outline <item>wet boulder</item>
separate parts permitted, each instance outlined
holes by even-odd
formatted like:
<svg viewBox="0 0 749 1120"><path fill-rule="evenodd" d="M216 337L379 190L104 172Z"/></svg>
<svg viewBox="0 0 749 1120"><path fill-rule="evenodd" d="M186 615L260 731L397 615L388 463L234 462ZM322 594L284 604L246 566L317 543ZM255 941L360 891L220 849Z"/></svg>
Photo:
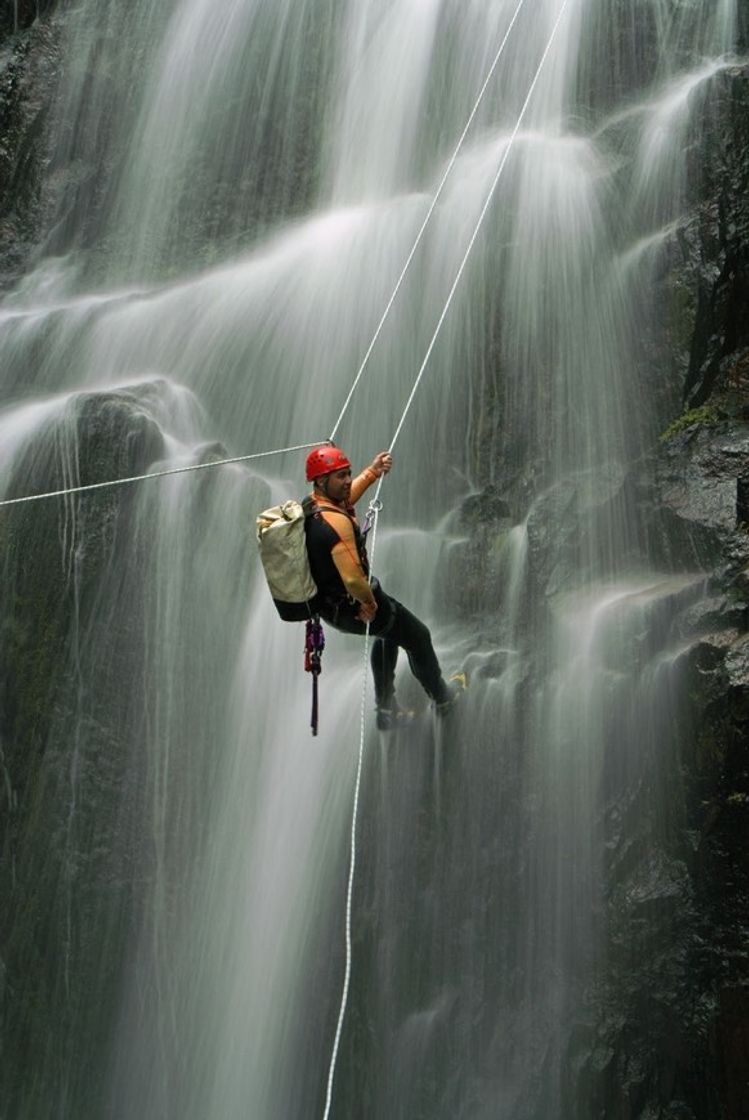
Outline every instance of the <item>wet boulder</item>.
<svg viewBox="0 0 749 1120"><path fill-rule="evenodd" d="M500 568L502 551L513 523L509 504L497 486L490 485L466 498L453 516L452 525L454 532L451 547L449 569L447 578L450 594L445 596L459 615L468 617L479 614L493 614L502 608Z"/></svg>
<svg viewBox="0 0 749 1120"><path fill-rule="evenodd" d="M537 592L548 597L596 578L600 573L618 566L622 559L620 551L614 556L610 535L601 531L628 504L627 471L617 464L611 463L598 468L569 475L539 494L533 502L527 520L529 573Z"/></svg>
<svg viewBox="0 0 749 1120"><path fill-rule="evenodd" d="M656 468L656 504L667 542L667 551L674 563L685 560L708 571L720 568L722 582L739 593L748 591L749 545L746 516L746 490L749 477L749 424L741 420L716 419L708 422L698 420L663 441L663 447Z"/></svg>
<svg viewBox="0 0 749 1120"><path fill-rule="evenodd" d="M695 317L685 389L685 399L690 407L700 406L719 392L740 394L747 385L747 368L742 356L749 343L749 166L745 157L749 140L749 87L746 65L738 65L727 69L716 77L716 96L710 100L711 121L706 133L706 141L693 168L692 181L699 203L696 213L697 236L690 265L697 282Z"/></svg>

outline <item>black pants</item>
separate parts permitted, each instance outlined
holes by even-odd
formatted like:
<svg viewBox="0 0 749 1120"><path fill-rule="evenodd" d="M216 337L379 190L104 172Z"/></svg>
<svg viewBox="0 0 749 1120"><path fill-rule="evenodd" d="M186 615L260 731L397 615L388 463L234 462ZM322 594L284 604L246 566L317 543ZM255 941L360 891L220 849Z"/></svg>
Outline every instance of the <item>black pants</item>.
<svg viewBox="0 0 749 1120"><path fill-rule="evenodd" d="M379 608L369 628L374 638L371 654L371 664L373 672L376 704L380 707L387 707L393 699L395 672L399 649L403 648L407 655L412 673L430 698L440 703L448 698L449 692L441 672L428 628L399 602L388 595L373 580L373 591ZM364 635L367 625L355 617L358 606L346 601L336 606L325 604L320 607L321 617L334 628L346 633Z"/></svg>

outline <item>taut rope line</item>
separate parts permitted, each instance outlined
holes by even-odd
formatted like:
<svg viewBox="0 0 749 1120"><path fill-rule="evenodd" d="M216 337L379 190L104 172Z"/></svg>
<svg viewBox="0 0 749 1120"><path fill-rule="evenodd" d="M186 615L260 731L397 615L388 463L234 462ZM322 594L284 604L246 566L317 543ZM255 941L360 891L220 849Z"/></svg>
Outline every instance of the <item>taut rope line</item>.
<svg viewBox="0 0 749 1120"><path fill-rule="evenodd" d="M285 448L250 454L167 469L135 476L72 487L0 501L0 507L20 504L55 497L136 483L153 478L157 478L200 470L313 448L327 441L321 440L314 443L301 444Z"/></svg>
<svg viewBox="0 0 749 1120"><path fill-rule="evenodd" d="M518 133L542 70L555 38L569 0L563 0L555 22L509 141L503 155L439 319L388 450L392 452L420 383L440 331L508 158L513 143ZM351 851L347 895L345 928L346 960L342 997L328 1075L325 1110L322 1120L329 1120L335 1069L350 985L351 965L351 912L356 852L356 829L364 750L367 671L367 658L371 628L367 623L364 651L364 681L362 692L359 753L352 814L351 837ZM381 474L370 508L373 515L373 528L375 532L379 508L379 495L385 476ZM374 559L375 540L373 536L371 555L372 564Z"/></svg>
<svg viewBox="0 0 749 1120"><path fill-rule="evenodd" d="M467 121L441 179L392 292L362 360L358 371L329 437L329 441L333 442L338 429L361 379L382 329L400 289L445 185L462 147L467 134L483 99L486 90L497 66L516 21L526 0L519 0L504 36L496 53Z"/></svg>
<svg viewBox="0 0 749 1120"><path fill-rule="evenodd" d="M428 224L458 156L515 24L526 0L519 0L503 38L491 64L464 128L448 163L393 290L373 335L345 401L328 439L272 451L245 455L198 464L81 486L62 489L0 501L0 507L139 482L148 479L246 461L267 456L308 449L326 442L332 443L362 376Z"/></svg>

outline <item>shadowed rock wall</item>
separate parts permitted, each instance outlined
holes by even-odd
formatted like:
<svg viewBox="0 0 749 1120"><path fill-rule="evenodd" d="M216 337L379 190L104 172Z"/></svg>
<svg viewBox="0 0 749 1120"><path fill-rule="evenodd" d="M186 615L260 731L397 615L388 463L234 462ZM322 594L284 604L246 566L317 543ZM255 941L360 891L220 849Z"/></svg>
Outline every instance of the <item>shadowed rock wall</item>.
<svg viewBox="0 0 749 1120"><path fill-rule="evenodd" d="M619 511L637 523L636 548L623 564L643 556L667 572L704 571L706 599L677 613L674 634L684 642L680 694L671 698L680 750L667 775L646 758L637 775L608 774L606 817L601 823L607 854L607 947L588 1000L588 1020L573 1027L566 1067L566 1115L618 1120L735 1120L749 1114L749 163L749 73L745 65L719 74L704 145L695 145L690 156L689 213L670 249L653 300L660 314L644 343L647 364L641 376L659 387L655 400L664 429L662 437L629 472L609 481L609 512ZM528 525L529 559L539 603L564 586L581 552L590 556L575 483L558 485L537 502ZM496 479L463 510L463 528L471 532L455 581L462 588L460 609L474 621L498 579L492 558L518 493L518 478ZM672 807L665 819L654 791L660 785ZM745 48L749 5L740 10Z"/></svg>
<svg viewBox="0 0 749 1120"><path fill-rule="evenodd" d="M60 62L61 18L54 14L54 3L49 0L19 0L18 4L4 3L0 12L0 290L13 282L22 274L29 255L36 244L50 210L49 202L52 188L45 175L49 163L51 144L49 127Z"/></svg>

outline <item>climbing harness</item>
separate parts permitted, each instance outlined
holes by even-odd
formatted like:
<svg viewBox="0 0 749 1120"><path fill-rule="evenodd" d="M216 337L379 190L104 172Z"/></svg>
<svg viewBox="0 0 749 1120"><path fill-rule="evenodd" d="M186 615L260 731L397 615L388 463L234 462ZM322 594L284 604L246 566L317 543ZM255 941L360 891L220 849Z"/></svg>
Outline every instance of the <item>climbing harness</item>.
<svg viewBox="0 0 749 1120"><path fill-rule="evenodd" d="M322 669L322 656L325 646L325 634L318 615L306 621L305 650L304 667L306 672L312 673L312 704L310 724L313 736L317 736L318 728L319 704L318 691L318 679Z"/></svg>
<svg viewBox="0 0 749 1120"><path fill-rule="evenodd" d="M382 502L378 499L373 499L369 504L365 518L362 524L361 533L362 537L365 541L369 533L374 527L375 521L377 516L383 507Z"/></svg>

